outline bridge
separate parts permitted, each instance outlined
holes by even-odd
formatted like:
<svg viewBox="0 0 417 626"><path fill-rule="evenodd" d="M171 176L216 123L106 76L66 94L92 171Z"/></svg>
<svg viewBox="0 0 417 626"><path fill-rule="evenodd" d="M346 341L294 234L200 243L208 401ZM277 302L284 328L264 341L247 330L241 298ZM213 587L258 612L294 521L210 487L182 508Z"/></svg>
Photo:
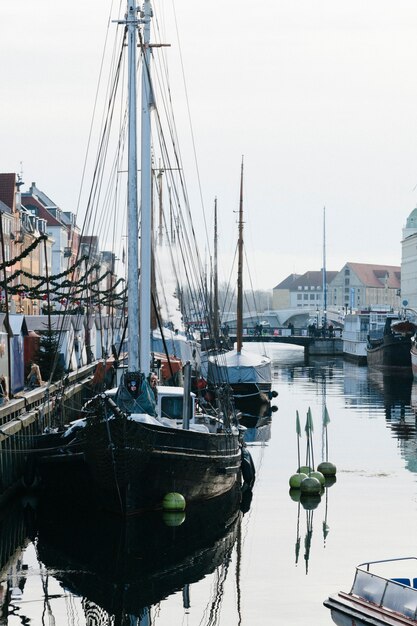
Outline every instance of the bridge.
<svg viewBox="0 0 417 626"><path fill-rule="evenodd" d="M303 329L295 329L292 335L291 330L287 328L280 328L269 329L261 334L255 334L253 327L244 329L243 343L277 343L300 346L304 348L305 357L312 355L324 355L322 356L343 354L343 342L341 336L341 331L337 329L332 333L332 336L310 335ZM229 338L234 344L237 339L236 334L229 333Z"/></svg>

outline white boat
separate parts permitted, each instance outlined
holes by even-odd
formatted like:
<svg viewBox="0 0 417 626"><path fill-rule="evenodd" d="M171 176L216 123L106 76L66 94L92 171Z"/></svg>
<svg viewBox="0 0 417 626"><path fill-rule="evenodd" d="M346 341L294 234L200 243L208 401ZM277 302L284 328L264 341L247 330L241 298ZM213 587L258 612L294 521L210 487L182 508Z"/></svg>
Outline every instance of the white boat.
<svg viewBox="0 0 417 626"><path fill-rule="evenodd" d="M360 365L365 365L367 362L367 347L370 337L376 338L382 335L385 323L388 313L387 311L376 311L367 310L349 313L344 317L344 327L342 335L343 345L343 354L344 358Z"/></svg>
<svg viewBox="0 0 417 626"><path fill-rule="evenodd" d="M409 626L417 624L417 557L406 557L400 558L366 562L357 566L352 588L349 592L340 591L337 595L330 596L323 604L330 609L333 621L339 626L367 626Z"/></svg>
<svg viewBox="0 0 417 626"><path fill-rule="evenodd" d="M347 314L344 319L344 328L342 333L343 347L343 356L348 360L355 362L360 365L365 365L367 360L366 346L367 342L367 338L369 331L370 315L369 311L364 313L359 312L357 313Z"/></svg>
<svg viewBox="0 0 417 626"><path fill-rule="evenodd" d="M207 374L208 382L213 385L224 384L230 385L234 393L234 397L236 401L252 398L260 393L270 391L272 383L272 367L271 360L268 356L243 348L243 160L242 158L240 185L239 220L238 257L237 304L237 336L236 349L209 356Z"/></svg>

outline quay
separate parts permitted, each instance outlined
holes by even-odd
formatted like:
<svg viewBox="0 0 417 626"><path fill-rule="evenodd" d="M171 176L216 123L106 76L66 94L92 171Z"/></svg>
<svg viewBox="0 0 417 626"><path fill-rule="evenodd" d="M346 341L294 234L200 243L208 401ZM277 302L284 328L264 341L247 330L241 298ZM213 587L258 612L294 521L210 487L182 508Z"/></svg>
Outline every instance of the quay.
<svg viewBox="0 0 417 626"><path fill-rule="evenodd" d="M84 401L88 387L87 382L92 375L96 362L68 374L63 380L31 390L18 392L15 396L0 407L0 507L6 503L16 492L25 487L30 487L34 477L32 460L36 450L37 439L42 435L46 428L54 428L77 418L78 413Z"/></svg>

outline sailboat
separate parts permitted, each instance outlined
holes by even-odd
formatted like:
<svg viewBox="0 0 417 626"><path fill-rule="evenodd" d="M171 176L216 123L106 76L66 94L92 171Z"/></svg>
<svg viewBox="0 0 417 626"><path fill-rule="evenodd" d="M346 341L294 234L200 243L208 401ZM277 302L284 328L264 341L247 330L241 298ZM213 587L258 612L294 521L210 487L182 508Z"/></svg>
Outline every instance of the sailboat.
<svg viewBox="0 0 417 626"><path fill-rule="evenodd" d="M235 402L239 408L243 408L242 404L268 399L263 393L270 391L272 382L271 360L268 356L243 348L243 172L244 168L242 157L240 183L239 218L238 257L237 302L237 336L236 349L208 357L208 369L207 374L209 385L227 384L231 386Z"/></svg>
<svg viewBox="0 0 417 626"><path fill-rule="evenodd" d="M140 11L135 0L128 0L126 18L117 22L125 27L128 44L128 204L127 208L128 252L128 365L116 393L105 392L94 396L84 409L84 417L70 432L71 448L81 454L99 500L105 508L125 516L160 506L167 493L176 492L182 495L186 503L208 500L224 494L241 483L247 452L244 448L242 430L234 416L225 411L217 416L209 416L200 411L191 390L191 363L184 366L184 388L160 388L156 398L149 382L153 359L151 342L152 270L152 173L151 110L155 105L155 95L151 80L150 29L153 15L150 0L145 0ZM138 216L136 114L136 50L141 49L142 59L140 230ZM165 410L161 414L161 395L165 400ZM138 240L140 231L140 263ZM180 419L178 413L179 404L182 409Z"/></svg>

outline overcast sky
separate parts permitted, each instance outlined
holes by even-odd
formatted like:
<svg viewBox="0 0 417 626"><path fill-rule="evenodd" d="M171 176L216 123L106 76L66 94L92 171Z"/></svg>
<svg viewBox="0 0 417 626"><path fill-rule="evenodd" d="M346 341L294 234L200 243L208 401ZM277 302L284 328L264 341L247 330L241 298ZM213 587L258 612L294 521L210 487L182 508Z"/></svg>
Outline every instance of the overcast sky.
<svg viewBox="0 0 417 626"><path fill-rule="evenodd" d="M245 244L254 288L271 289L292 272L301 273L322 268L323 242L323 206L326 210L327 270L339 270L346 261L400 265L402 229L411 210L417 205L417 2L413 0L267 0L260 2L229 0L218 4L189 0L154 0L155 12L164 18L174 73L170 76L178 95L180 109L177 120L184 138L183 156L190 171L189 190L194 204L200 203L195 170L180 76L174 72L181 47L204 204L209 220L215 195L218 199L220 230L221 271L227 278L237 234L236 212L238 208L241 155L245 157ZM74 0L69 3L46 0L2 1L0 7L0 55L2 68L0 86L0 172L23 171L24 191L33 181L65 210L76 210L103 43L110 16L117 18L119 3L102 0ZM175 5L178 35L172 17Z"/></svg>

